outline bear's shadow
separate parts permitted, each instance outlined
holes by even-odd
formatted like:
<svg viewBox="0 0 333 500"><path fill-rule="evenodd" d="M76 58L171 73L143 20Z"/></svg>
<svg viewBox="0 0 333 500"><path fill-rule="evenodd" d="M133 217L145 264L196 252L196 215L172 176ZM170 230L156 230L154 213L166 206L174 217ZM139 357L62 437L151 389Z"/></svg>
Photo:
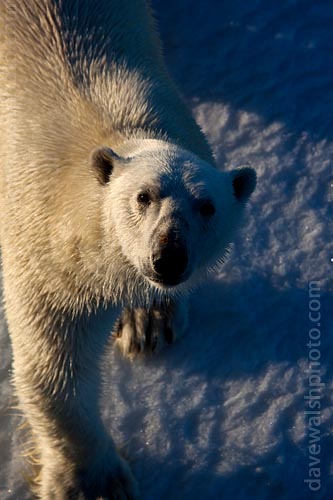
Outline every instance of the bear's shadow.
<svg viewBox="0 0 333 500"><path fill-rule="evenodd" d="M333 113L333 54L331 48L332 37L329 24L326 20L333 17L333 6L302 1L281 3L259 0L250 4L241 0L212 1L207 4L190 0L166 3L159 0L154 0L153 4L162 37L167 65L172 75L178 83L183 93L190 102L224 102L234 109L257 113L268 123L275 121L284 122L288 131L298 135L306 131L315 139L333 139L331 117Z"/></svg>
<svg viewBox="0 0 333 500"><path fill-rule="evenodd" d="M272 436L277 442L266 451L255 454L251 445L247 451L243 443L241 449L231 445L227 430L222 430L224 422L228 417L224 403L227 398L226 387L257 379L260 385L265 374L272 373L265 388L253 389L247 407L240 410L245 416L244 426L265 412L269 404L273 405L274 397L279 385L279 376L283 381L286 374L292 372L295 379L302 375L302 361L307 361L308 351L306 345L309 330L308 315L309 296L306 290L293 289L281 291L259 276L254 276L249 281L230 285L215 281L210 282L194 295L192 302L190 327L187 335L155 357L142 362L132 363L122 359L116 351L110 353L108 368L110 372L110 384L107 394L106 420L115 433L118 442L127 439L129 453L136 457L134 468L146 498L242 498L240 484L244 484L248 491L253 482L254 497L263 498L269 493L271 498L283 496L302 499L311 498L303 479L307 469L306 436L300 438L297 445L292 437L292 415L303 410L305 389L302 393L296 391L288 407L273 415L270 423ZM332 378L332 371L329 361L332 357L332 346L323 330L323 338L321 363L327 380ZM230 473L216 472L224 452L242 455L239 466L233 459L233 469ZM332 327L329 305L333 295L323 291L321 295L321 309L327 331ZM329 451L333 440L326 436L322 441L322 477L329 477ZM113 422L111 407L119 405L120 411ZM284 390L286 394L295 390L291 382ZM248 465L244 465L244 457L248 452ZM323 481L321 493L329 486ZM250 432L240 424L239 431ZM208 423L205 431L204 424L206 418Z"/></svg>

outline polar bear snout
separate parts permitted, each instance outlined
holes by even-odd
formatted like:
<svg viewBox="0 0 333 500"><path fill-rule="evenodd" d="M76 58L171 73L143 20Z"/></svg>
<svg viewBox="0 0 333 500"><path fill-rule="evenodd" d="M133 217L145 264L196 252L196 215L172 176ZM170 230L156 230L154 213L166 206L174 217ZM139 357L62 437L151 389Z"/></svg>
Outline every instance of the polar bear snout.
<svg viewBox="0 0 333 500"><path fill-rule="evenodd" d="M188 263L188 255L186 247L184 245L173 243L162 247L159 252L154 254L152 258L153 269L155 274L156 280L157 281L165 285L174 286L184 280L185 271L186 271Z"/></svg>

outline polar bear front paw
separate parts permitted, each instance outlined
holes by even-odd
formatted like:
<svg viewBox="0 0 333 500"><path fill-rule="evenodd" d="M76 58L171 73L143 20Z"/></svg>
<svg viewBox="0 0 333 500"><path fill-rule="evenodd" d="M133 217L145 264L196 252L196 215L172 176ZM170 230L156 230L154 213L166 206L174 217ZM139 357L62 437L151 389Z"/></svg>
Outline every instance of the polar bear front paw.
<svg viewBox="0 0 333 500"><path fill-rule="evenodd" d="M131 357L147 353L159 352L164 345L173 343L178 338L182 336L187 326L188 317L187 312L187 303L183 301L178 303L172 302L157 305L148 310L143 308L130 309L125 307L115 326L114 332L116 336L116 343L124 355Z"/></svg>

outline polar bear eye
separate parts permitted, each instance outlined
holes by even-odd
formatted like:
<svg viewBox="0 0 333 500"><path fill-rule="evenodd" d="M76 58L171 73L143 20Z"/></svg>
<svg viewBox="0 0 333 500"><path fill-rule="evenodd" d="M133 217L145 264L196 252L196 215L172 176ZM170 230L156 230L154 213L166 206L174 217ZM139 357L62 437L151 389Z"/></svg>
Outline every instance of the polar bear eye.
<svg viewBox="0 0 333 500"><path fill-rule="evenodd" d="M151 201L151 198L149 193L147 192L142 192L144 193L139 193L137 197L137 200L140 205L149 205Z"/></svg>
<svg viewBox="0 0 333 500"><path fill-rule="evenodd" d="M205 217L209 217L215 214L215 207L212 202L208 201L206 201L202 203L200 207L200 214Z"/></svg>

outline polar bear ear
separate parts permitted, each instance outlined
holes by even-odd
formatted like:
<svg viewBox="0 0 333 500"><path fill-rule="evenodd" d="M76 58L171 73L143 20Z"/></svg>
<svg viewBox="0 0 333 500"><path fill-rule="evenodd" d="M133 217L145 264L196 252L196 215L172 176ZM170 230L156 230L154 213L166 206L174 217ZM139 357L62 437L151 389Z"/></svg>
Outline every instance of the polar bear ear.
<svg viewBox="0 0 333 500"><path fill-rule="evenodd" d="M107 147L101 147L96 149L91 153L90 162L90 166L92 171L96 177L100 184L104 185L108 183L116 163L128 163L129 159L121 157L114 152L111 148Z"/></svg>
<svg viewBox="0 0 333 500"><path fill-rule="evenodd" d="M254 190L256 186L256 173L254 169L250 167L242 167L231 171L232 181L233 193L236 199L241 202L246 202Z"/></svg>

